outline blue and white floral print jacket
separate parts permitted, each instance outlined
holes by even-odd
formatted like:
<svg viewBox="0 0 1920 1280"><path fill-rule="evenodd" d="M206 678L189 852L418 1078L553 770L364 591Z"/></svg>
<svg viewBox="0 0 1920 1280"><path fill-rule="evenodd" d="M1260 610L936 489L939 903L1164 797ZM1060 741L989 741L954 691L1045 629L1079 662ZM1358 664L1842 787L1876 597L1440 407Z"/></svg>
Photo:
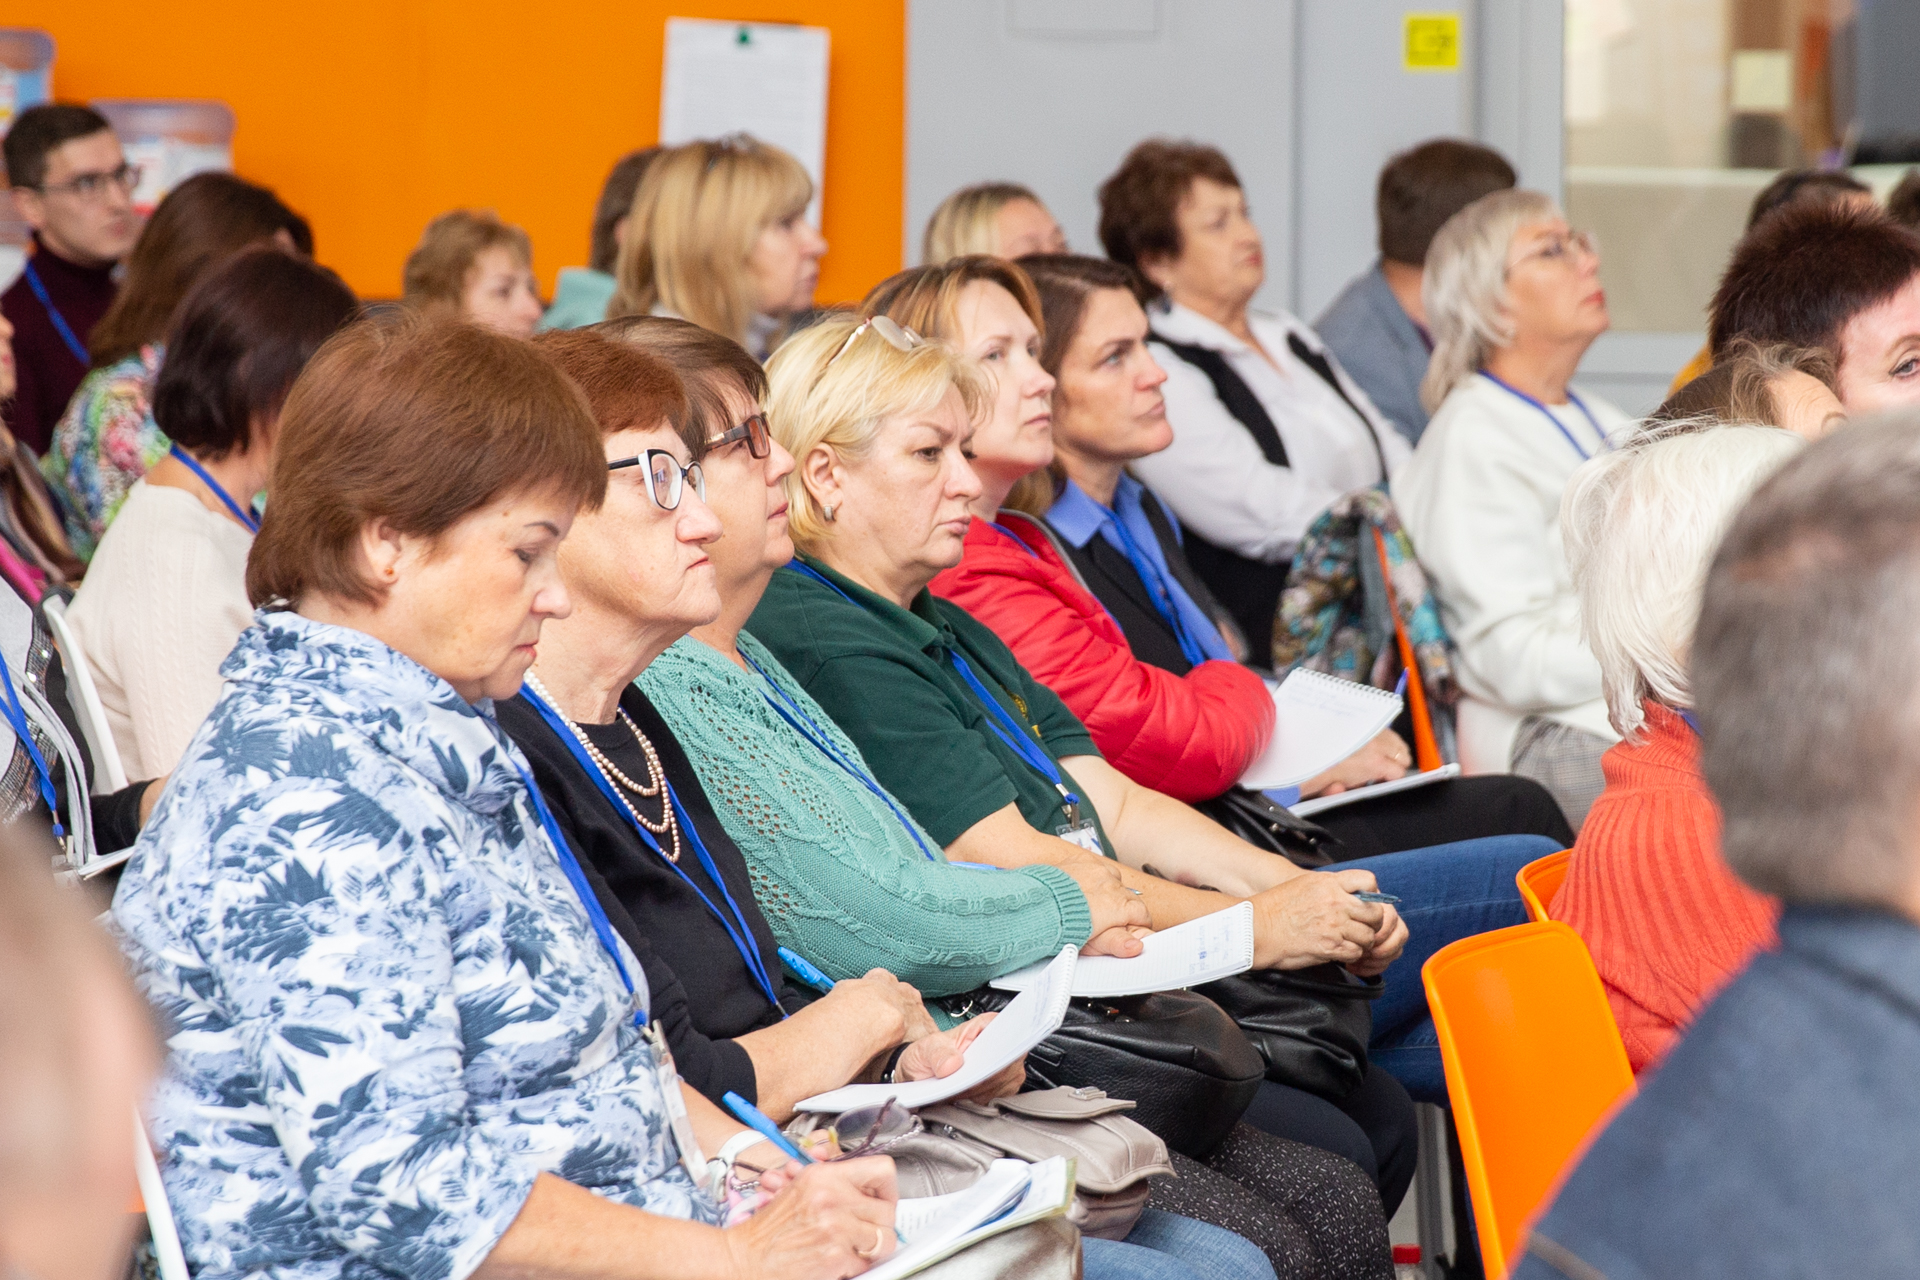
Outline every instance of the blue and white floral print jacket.
<svg viewBox="0 0 1920 1280"><path fill-rule="evenodd" d="M485 706L472 707L439 677L367 635L282 612L261 612L223 665L226 691L176 769L115 897L113 915L143 992L168 1023L170 1059L150 1115L187 1256L198 1277L461 1279L487 1257L543 1170L649 1212L711 1222L714 1210L682 1171L645 1043L627 1013L632 1004L537 820L520 772L524 761ZM627 973L644 983L641 967L621 943Z"/></svg>

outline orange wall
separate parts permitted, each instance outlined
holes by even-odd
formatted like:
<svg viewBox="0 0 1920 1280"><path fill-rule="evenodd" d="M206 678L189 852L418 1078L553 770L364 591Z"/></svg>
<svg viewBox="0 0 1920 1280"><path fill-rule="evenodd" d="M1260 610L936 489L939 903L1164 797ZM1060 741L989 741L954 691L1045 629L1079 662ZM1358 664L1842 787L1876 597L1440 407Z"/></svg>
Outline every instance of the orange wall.
<svg viewBox="0 0 1920 1280"><path fill-rule="evenodd" d="M271 186L314 223L318 256L366 296L397 295L402 261L430 216L456 206L492 207L533 236L537 268L548 288L559 266L584 264L592 206L605 173L617 155L657 140L665 19L674 16L803 23L832 28L823 230L832 248L822 264L821 301L850 301L903 264L905 0L552 0L540 5L474 0L10 0L4 22L47 30L58 41L53 84L58 97L205 97L226 100L238 117L234 156L239 173Z"/></svg>

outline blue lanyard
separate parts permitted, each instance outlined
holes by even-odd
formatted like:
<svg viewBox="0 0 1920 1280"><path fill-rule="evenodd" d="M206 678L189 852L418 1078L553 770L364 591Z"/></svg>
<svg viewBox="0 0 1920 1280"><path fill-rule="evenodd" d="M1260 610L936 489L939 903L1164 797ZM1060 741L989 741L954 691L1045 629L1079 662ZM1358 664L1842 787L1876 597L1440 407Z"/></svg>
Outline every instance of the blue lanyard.
<svg viewBox="0 0 1920 1280"><path fill-rule="evenodd" d="M552 845L566 875L582 905L601 944L612 960L630 997L636 994L635 985L621 955L609 918L588 882L569 844L547 806L532 776L516 760L515 767L527 789L536 814ZM645 1011L637 1009L632 1014L636 1027L644 1031L648 1020Z"/></svg>
<svg viewBox="0 0 1920 1280"><path fill-rule="evenodd" d="M1684 721L1697 737L1701 737L1701 730L1697 719L1691 710L1677 710L1677 714Z"/></svg>
<svg viewBox="0 0 1920 1280"><path fill-rule="evenodd" d="M830 737L772 678L745 650L741 649L741 655L765 683L763 696L786 723L883 802L913 838L929 861L942 861L912 820L870 772L859 767L839 750Z"/></svg>
<svg viewBox="0 0 1920 1280"><path fill-rule="evenodd" d="M28 753L35 771L39 790L52 822L52 833L56 839L64 837L65 831L61 821L50 769L44 756L33 739L29 722L5 661L0 658L0 683L4 684L6 703L0 710Z"/></svg>
<svg viewBox="0 0 1920 1280"><path fill-rule="evenodd" d="M989 728L1030 767L1047 779L1062 798L1063 810L1070 825L1078 826L1080 798L1065 786L1062 773L1050 756L1012 717L988 691L970 666L956 650L947 649L948 658L989 715ZM796 558L785 567L814 578L857 606L859 602L811 566Z"/></svg>
<svg viewBox="0 0 1920 1280"><path fill-rule="evenodd" d="M1197 666L1208 660L1208 655L1182 622L1165 580L1153 562L1136 542L1118 513L1108 509L1106 525L1114 530L1123 544L1123 550L1163 618L1174 632L1183 656L1191 666Z"/></svg>
<svg viewBox="0 0 1920 1280"><path fill-rule="evenodd" d="M47 312L56 331L76 360L85 368L91 366L88 351L53 302L30 258L22 269L32 291Z"/></svg>
<svg viewBox="0 0 1920 1280"><path fill-rule="evenodd" d="M170 455L184 464L221 500L232 514L252 533L258 533L260 526L259 521L250 511L243 509L213 477L194 459L176 443L170 445Z"/></svg>
<svg viewBox="0 0 1920 1280"><path fill-rule="evenodd" d="M637 822L578 740L571 727L529 686L522 686L521 695L537 711L616 812L624 816L645 843L679 877L723 927L755 983L783 1018L787 1015L778 998L776 987L762 962L750 928L691 819L663 775L660 781L668 804L672 806L682 831L702 866L720 892L733 918L722 912L684 870L668 858L651 832Z"/></svg>
<svg viewBox="0 0 1920 1280"><path fill-rule="evenodd" d="M1583 447L1563 423L1540 401L1485 370L1481 370L1481 375L1546 416L1584 462L1591 459L1593 454ZM1601 444L1602 451L1612 448L1594 416L1570 387L1567 394L1570 400L1588 420Z"/></svg>

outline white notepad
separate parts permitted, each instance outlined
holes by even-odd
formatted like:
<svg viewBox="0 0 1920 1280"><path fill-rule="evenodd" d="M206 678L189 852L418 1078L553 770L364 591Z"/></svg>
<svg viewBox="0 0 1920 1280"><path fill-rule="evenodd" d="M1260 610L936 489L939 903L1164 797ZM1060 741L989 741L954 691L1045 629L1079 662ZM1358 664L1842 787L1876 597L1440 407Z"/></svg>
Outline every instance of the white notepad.
<svg viewBox="0 0 1920 1280"><path fill-rule="evenodd" d="M876 1106L890 1098L905 1108L915 1109L943 1101L983 1083L1024 1055L1061 1026L1071 996L1077 949L1069 946L1044 967L1044 981L1016 996L968 1046L960 1069L948 1077L890 1084L852 1084L797 1102L796 1111L836 1114L863 1106Z"/></svg>
<svg viewBox="0 0 1920 1280"><path fill-rule="evenodd" d="M1349 804L1416 788L1459 776L1462 768L1457 764L1446 764L1424 772L1410 773L1398 779L1380 782L1334 794L1297 802L1289 807L1296 816L1305 817Z"/></svg>
<svg viewBox="0 0 1920 1280"><path fill-rule="evenodd" d="M1276 686L1269 683L1276 710L1276 729L1267 749L1244 771L1239 784L1255 791L1294 786L1316 776L1354 753L1394 721L1402 706L1399 695L1298 667Z"/></svg>
<svg viewBox="0 0 1920 1280"><path fill-rule="evenodd" d="M1186 988L1247 971L1252 966L1254 954L1253 906L1249 901L1152 934L1143 940L1141 955L1132 958L1081 955L1073 975L1072 996L1087 998L1107 998ZM990 985L1003 990L1024 991L1045 977L1048 961L992 979Z"/></svg>
<svg viewBox="0 0 1920 1280"><path fill-rule="evenodd" d="M963 1190L942 1196L899 1200L894 1225L905 1241L893 1255L862 1274L864 1280L901 1280L993 1235L1068 1212L1075 1186L1074 1162L1058 1156L1031 1165L1017 1159L997 1159L980 1179Z"/></svg>

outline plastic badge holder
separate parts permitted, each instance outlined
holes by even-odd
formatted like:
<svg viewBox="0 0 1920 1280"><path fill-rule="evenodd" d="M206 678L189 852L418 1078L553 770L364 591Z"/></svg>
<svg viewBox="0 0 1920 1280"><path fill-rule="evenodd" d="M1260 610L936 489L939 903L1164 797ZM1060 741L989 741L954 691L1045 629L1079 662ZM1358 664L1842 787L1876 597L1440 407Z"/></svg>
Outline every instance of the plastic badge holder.
<svg viewBox="0 0 1920 1280"><path fill-rule="evenodd" d="M141 179L132 197L136 208L143 217L177 184L200 171L231 171L235 115L224 102L209 100L136 99L100 99L90 104L109 120L120 140L127 162L141 167Z"/></svg>

